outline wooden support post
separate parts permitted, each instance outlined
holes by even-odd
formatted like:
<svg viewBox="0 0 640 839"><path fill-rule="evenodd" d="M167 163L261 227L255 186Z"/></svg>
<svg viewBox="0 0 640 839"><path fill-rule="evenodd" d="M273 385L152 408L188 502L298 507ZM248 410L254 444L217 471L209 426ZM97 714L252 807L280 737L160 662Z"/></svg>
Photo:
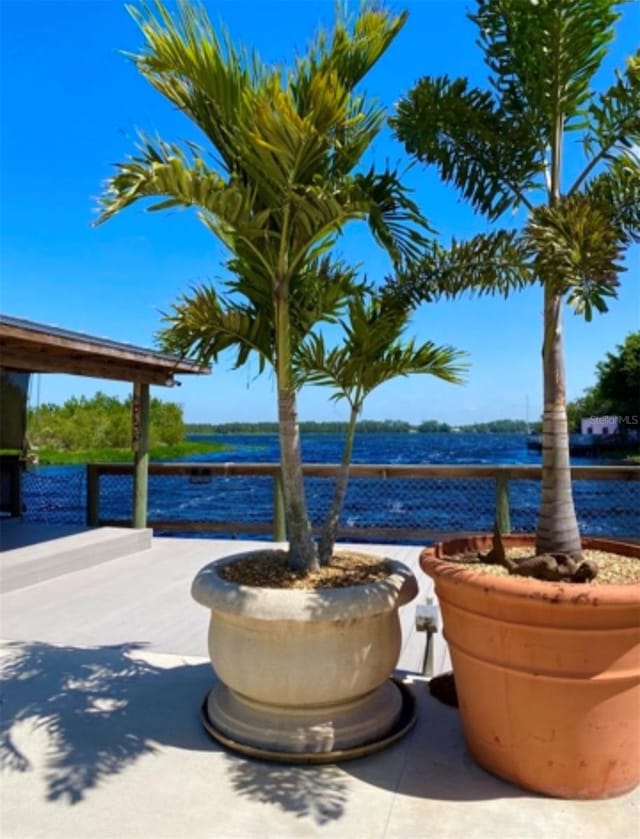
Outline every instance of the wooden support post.
<svg viewBox="0 0 640 839"><path fill-rule="evenodd" d="M132 437L134 456L134 487L133 510L133 528L145 528L147 523L148 479L149 453L150 397L149 383L134 382L132 410Z"/></svg>
<svg viewBox="0 0 640 839"><path fill-rule="evenodd" d="M509 485L509 477L508 472L498 471L495 478L496 492L496 520L500 533L504 535L511 533L510 510Z"/></svg>
<svg viewBox="0 0 640 839"><path fill-rule="evenodd" d="M86 474L87 480L87 498L86 521L88 527L97 527L99 524L99 474L97 464L87 464L87 470Z"/></svg>
<svg viewBox="0 0 640 839"><path fill-rule="evenodd" d="M0 476L2 479L2 493L1 506L3 512L8 512L11 517L21 517L23 512L22 501L22 478L23 464L18 454L0 454Z"/></svg>
<svg viewBox="0 0 640 839"><path fill-rule="evenodd" d="M273 537L274 541L286 541L287 536L283 486L281 471L279 470L273 473Z"/></svg>
<svg viewBox="0 0 640 839"><path fill-rule="evenodd" d="M22 488L23 464L18 456L15 456L12 461L11 472L12 476L11 481L10 515L13 517L21 517L23 513Z"/></svg>

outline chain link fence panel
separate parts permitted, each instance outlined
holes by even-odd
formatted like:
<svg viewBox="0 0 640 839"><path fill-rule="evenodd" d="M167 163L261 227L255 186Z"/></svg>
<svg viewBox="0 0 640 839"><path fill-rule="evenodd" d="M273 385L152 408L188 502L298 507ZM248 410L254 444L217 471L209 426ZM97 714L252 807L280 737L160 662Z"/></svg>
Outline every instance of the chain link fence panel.
<svg viewBox="0 0 640 839"><path fill-rule="evenodd" d="M86 470L82 467L29 467L22 475L23 497L23 518L27 521L46 524L84 524L86 520Z"/></svg>
<svg viewBox="0 0 640 839"><path fill-rule="evenodd" d="M350 540L368 541L420 542L420 532L492 531L496 494L494 478L408 478L350 477L340 525ZM149 522L172 522L171 530L158 528L158 535L212 537L272 538L274 479L269 475L198 475L197 469L190 475L153 475L149 476L148 507ZM575 480L573 486L576 511L581 532L586 536L631 536L639 534L640 482L617 480ZM86 473L82 467L29 468L23 479L24 517L30 521L54 524L83 524L86 519L87 490ZM99 520L127 525L132 519L133 475L105 474L99 478ZM511 532L535 532L542 487L538 480L514 479L509 482ZM320 528L332 497L334 481L331 477L306 477L304 482L312 527ZM217 522L226 524L222 530L206 530L190 523Z"/></svg>

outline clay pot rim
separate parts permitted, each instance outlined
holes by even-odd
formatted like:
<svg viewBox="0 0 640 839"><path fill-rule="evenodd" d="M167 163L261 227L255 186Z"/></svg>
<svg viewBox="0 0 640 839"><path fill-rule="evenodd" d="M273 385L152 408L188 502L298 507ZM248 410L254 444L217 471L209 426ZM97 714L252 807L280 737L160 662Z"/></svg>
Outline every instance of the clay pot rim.
<svg viewBox="0 0 640 839"><path fill-rule="evenodd" d="M233 554L208 564L199 571L192 584L191 595L197 602L207 607L231 614L241 613L256 619L306 621L346 620L387 611L395 604L402 605L411 601L418 592L417 582L413 573L404 563L389 557L380 557L388 562L391 572L386 578L360 585L337 588L307 589L295 589L249 586L223 579L217 572L220 567L251 556L256 553L264 554L264 549Z"/></svg>
<svg viewBox="0 0 640 839"><path fill-rule="evenodd" d="M506 577L480 573L476 570L460 567L448 561L446 552L436 557L436 552L452 545L456 546L456 552L465 549L461 546L466 542L468 551L486 550L492 542L492 536L485 535L440 542L423 550L420 556L420 565L423 571L436 580L440 578L454 584L464 584L479 590L530 600L542 600L558 603L584 604L592 606L605 602L609 605L640 605L640 583L606 584L553 582L510 576ZM640 546L608 539L586 538L582 540L583 548L608 551L640 560ZM535 540L533 535L517 534L502 537L506 547L528 546Z"/></svg>

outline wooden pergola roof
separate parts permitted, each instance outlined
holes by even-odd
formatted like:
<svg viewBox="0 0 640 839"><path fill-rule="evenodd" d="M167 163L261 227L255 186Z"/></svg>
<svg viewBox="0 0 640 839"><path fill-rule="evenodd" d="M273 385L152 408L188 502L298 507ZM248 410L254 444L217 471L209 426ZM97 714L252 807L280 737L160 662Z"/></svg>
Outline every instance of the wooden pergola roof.
<svg viewBox="0 0 640 839"><path fill-rule="evenodd" d="M35 373L62 373L161 386L173 386L177 375L207 374L211 372L209 367L144 348L0 314L0 366L6 369Z"/></svg>

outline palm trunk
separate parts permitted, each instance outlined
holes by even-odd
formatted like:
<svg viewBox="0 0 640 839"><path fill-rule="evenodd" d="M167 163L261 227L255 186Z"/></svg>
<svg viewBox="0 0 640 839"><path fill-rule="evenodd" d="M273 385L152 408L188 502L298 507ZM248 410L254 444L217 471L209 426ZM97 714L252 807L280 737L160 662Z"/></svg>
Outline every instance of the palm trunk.
<svg viewBox="0 0 640 839"><path fill-rule="evenodd" d="M581 542L573 500L570 467L568 426L567 422L562 330L562 297L554 293L545 285L543 364L544 402L542 452L543 456L542 475L542 499L536 535L536 553L563 552L581 552Z"/></svg>
<svg viewBox="0 0 640 839"><path fill-rule="evenodd" d="M319 555L320 565L328 565L331 559L336 540L339 523L347 488L358 412L357 408L352 406L349 424L347 431L340 468L335 484L331 504L325 520L319 546Z"/></svg>
<svg viewBox="0 0 640 839"><path fill-rule="evenodd" d="M308 519L303 476L296 398L291 361L290 329L288 300L281 288L275 295L277 352L276 361L276 371L278 394L278 416L280 449L285 513L289 543L289 563L291 570L306 571L317 569L318 563L311 527Z"/></svg>

